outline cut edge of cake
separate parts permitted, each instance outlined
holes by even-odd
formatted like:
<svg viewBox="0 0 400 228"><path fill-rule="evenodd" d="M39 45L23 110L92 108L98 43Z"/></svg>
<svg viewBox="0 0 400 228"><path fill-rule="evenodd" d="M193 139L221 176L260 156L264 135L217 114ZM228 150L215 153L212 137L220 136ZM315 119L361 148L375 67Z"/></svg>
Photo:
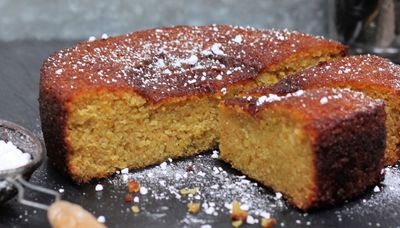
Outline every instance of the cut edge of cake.
<svg viewBox="0 0 400 228"><path fill-rule="evenodd" d="M377 99L385 100L385 110L387 114L386 122L387 136L387 145L385 153L385 166L395 165L400 158L400 67L389 60L373 55L361 55L359 56L350 56L327 62L302 70L283 79L274 85L263 87L259 87L253 90L244 91L240 94L244 96L261 96L267 93L282 95L294 92L301 89L305 90L325 87L338 88L348 88L353 90L362 92L371 97Z"/></svg>
<svg viewBox="0 0 400 228"><path fill-rule="evenodd" d="M277 192L281 192L290 202L298 208L305 211L315 208L334 205L360 195L369 187L378 184L382 177L383 159L385 144L385 121L384 103L347 90L318 89L320 90L300 91L284 96L268 95L258 98L249 97L228 99L221 102L220 127L221 134L220 145L220 158L251 178L256 180Z"/></svg>

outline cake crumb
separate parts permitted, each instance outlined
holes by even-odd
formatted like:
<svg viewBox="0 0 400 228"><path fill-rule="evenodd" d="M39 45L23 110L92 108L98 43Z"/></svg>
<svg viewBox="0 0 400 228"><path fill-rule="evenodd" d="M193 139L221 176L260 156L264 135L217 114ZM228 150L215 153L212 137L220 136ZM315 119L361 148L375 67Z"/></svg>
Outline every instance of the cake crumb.
<svg viewBox="0 0 400 228"><path fill-rule="evenodd" d="M236 228L241 226L243 222L241 220L237 220L232 222L232 226Z"/></svg>
<svg viewBox="0 0 400 228"><path fill-rule="evenodd" d="M197 188L189 188L185 187L187 188L180 189L180 191L179 191L181 195L185 196L190 194L191 195L195 195L199 190L199 188L195 187Z"/></svg>
<svg viewBox="0 0 400 228"><path fill-rule="evenodd" d="M192 214L197 214L199 212L200 208L200 203L189 203L187 204L188 212Z"/></svg>
<svg viewBox="0 0 400 228"><path fill-rule="evenodd" d="M245 211L240 208L240 203L236 200L232 202L232 211L231 216L232 220L236 220L245 221L248 215L248 212Z"/></svg>
<svg viewBox="0 0 400 228"><path fill-rule="evenodd" d="M139 191L141 186L140 187L140 183L133 179L129 179L131 180L128 180L128 192L133 193L135 193Z"/></svg>
<svg viewBox="0 0 400 228"><path fill-rule="evenodd" d="M276 223L277 225L277 221L275 219L271 218L262 218L261 222L261 226L264 228L270 228L274 226Z"/></svg>
<svg viewBox="0 0 400 228"><path fill-rule="evenodd" d="M137 206L135 205L131 207L131 211L136 214L140 212L140 208Z"/></svg>
<svg viewBox="0 0 400 228"><path fill-rule="evenodd" d="M124 200L126 203L132 202L133 200L133 195L128 193L128 194L125 195Z"/></svg>
<svg viewBox="0 0 400 228"><path fill-rule="evenodd" d="M373 190L375 193L380 192L381 191L379 187L380 186L375 186Z"/></svg>

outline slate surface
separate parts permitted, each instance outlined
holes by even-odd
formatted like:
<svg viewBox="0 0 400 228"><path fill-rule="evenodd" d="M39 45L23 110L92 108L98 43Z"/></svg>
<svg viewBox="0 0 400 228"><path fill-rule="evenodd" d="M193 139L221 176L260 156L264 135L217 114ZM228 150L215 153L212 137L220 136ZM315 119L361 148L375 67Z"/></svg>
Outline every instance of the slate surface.
<svg viewBox="0 0 400 228"><path fill-rule="evenodd" d="M57 190L61 188L65 190L63 198L80 204L98 216L103 214L106 218L106 224L110 227L199 227L205 223L210 224L214 227L231 227L228 212L221 213L217 216L206 215L202 212L198 215L201 220L192 219L193 223L187 222L186 205L176 199L156 200L149 195L141 196L141 207L148 211L156 211L161 208L165 209L160 217L145 212L135 216L127 210L128 206L123 201L126 186L119 186L107 180L103 180L92 183L78 186L63 177L46 162L33 175L31 182ZM18 123L40 135L40 129L37 98L38 94L39 70L42 61L51 53L61 48L69 46L75 42L67 41L50 41L46 42L32 41L18 41L12 42L0 43L0 118ZM287 227L400 227L400 171L397 167L387 169L386 178L381 187L381 191L376 193L371 189L360 198L338 207L303 214L287 205L281 210L273 213L278 222L278 228L283 223ZM0 226L9 227L49 227L44 211L37 210L19 205L15 199L0 207ZM199 166L206 162L210 166L217 166L222 168L232 177L239 174L223 163L215 159L210 159L210 154L206 154L204 159L190 158L176 163L176 167L183 166L185 162L192 161ZM36 194L27 194L33 200L48 201L50 200ZM97 182L104 184L103 192L95 192L94 187ZM272 196L270 191L261 188L258 194ZM205 178L212 177L212 170ZM259 200L265 200L261 196Z"/></svg>

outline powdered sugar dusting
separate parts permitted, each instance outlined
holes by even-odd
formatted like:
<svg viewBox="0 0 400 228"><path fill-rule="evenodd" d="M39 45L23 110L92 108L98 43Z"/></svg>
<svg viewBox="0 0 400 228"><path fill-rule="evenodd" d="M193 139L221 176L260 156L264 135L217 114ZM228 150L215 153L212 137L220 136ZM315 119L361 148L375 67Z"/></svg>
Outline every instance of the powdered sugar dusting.
<svg viewBox="0 0 400 228"><path fill-rule="evenodd" d="M352 85L354 90L357 90L359 84L360 85L377 86L381 88L383 86L396 91L400 91L400 66L393 63L386 59L377 56L367 55L362 55L360 56L352 56L334 61L328 62L323 65L307 69L289 78L281 83L296 84L300 87L303 85L325 85L334 84L343 87L347 87L344 85Z"/></svg>
<svg viewBox="0 0 400 228"><path fill-rule="evenodd" d="M218 43L216 43L211 46L211 51L216 55L225 55L225 53L221 50L222 44Z"/></svg>
<svg viewBox="0 0 400 228"><path fill-rule="evenodd" d="M267 213L272 216L281 211L287 209L286 204L282 198L270 193L255 182L248 179L244 176L239 174L235 175L228 173L226 166L220 163L216 157L219 151L214 151L212 154L200 155L193 159L193 161L184 160L153 167L145 169L140 172L120 174L109 180L112 184L119 186L125 186L128 179L134 179L141 183L142 186L148 189L148 196L160 201L172 199L183 202L197 202L201 203L201 211L195 217L203 223L209 217L217 216L222 213L229 214L229 205L235 200L242 202L242 208L250 212L249 224L254 223ZM197 189L196 193L185 196L180 193L183 188ZM188 215L180 223L193 225L193 217Z"/></svg>
<svg viewBox="0 0 400 228"><path fill-rule="evenodd" d="M290 97L294 97L300 96L304 94L304 92L303 90L299 90L293 93L290 93L286 95L282 96L279 96L275 94L270 94L262 96L257 99L256 104L258 106L260 106L266 103L271 103L276 101L280 101L280 100L289 98Z"/></svg>
<svg viewBox="0 0 400 228"><path fill-rule="evenodd" d="M256 77L260 71L282 54L273 50L289 46L295 53L301 46L302 39L309 36L296 32L290 32L286 30L263 30L246 27L213 25L211 26L182 26L151 30L129 34L115 38L104 35L98 41L91 38L89 42L80 44L75 47L61 51L49 58L44 69L53 69L47 75L56 83L61 80L60 87L67 87L69 91L82 83L99 84L116 84L133 88L139 93L158 101L168 96L174 96L208 92L218 93L225 86L220 82L231 83ZM322 41L314 37L316 44ZM85 73L86 77L75 77ZM67 80L75 76L74 80Z"/></svg>

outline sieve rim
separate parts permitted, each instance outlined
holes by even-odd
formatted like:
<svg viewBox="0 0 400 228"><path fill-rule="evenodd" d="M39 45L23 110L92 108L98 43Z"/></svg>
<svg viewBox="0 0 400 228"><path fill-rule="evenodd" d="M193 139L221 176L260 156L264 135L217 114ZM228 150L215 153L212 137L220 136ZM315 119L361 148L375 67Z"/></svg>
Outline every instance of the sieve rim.
<svg viewBox="0 0 400 228"><path fill-rule="evenodd" d="M43 161L45 152L43 142L32 132L24 127L12 122L6 120L0 119L0 132L3 130L7 130L15 134L19 134L25 137L32 142L32 150L28 151L27 150L23 150L24 153L29 153L33 159L25 165L16 168L10 169L0 170L0 180L4 180L7 178L14 178L20 174L23 175L32 172L38 168ZM0 138L1 140L5 139ZM9 141L13 142L12 140Z"/></svg>

